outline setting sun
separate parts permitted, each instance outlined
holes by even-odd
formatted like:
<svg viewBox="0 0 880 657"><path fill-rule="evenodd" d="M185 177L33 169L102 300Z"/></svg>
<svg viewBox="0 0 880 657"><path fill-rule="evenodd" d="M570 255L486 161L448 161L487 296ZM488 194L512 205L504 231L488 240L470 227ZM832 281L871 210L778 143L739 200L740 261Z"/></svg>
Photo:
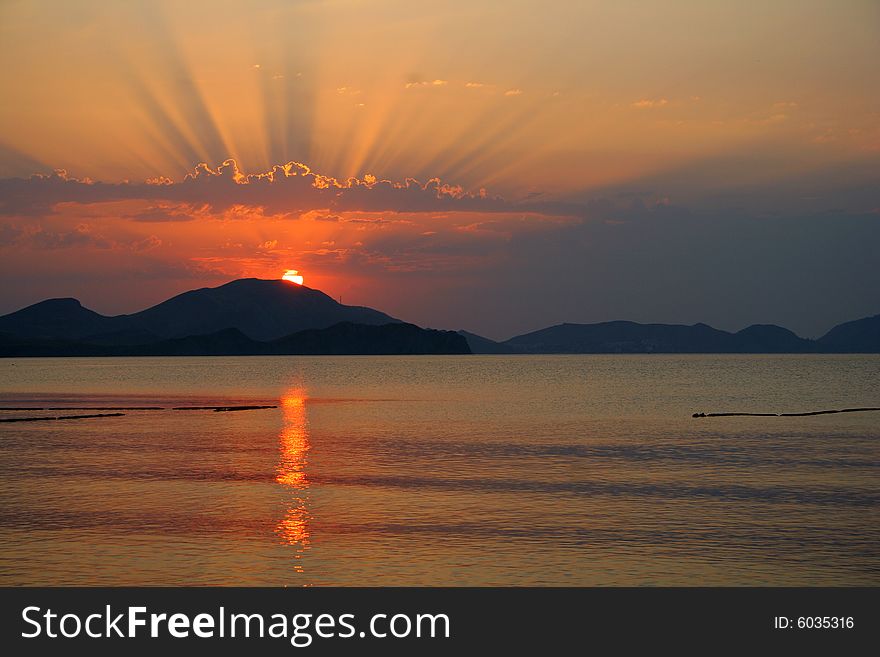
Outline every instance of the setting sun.
<svg viewBox="0 0 880 657"><path fill-rule="evenodd" d="M303 285L304 280L302 275L299 275L297 270L287 270L282 277L282 279L287 281L292 282L298 285Z"/></svg>

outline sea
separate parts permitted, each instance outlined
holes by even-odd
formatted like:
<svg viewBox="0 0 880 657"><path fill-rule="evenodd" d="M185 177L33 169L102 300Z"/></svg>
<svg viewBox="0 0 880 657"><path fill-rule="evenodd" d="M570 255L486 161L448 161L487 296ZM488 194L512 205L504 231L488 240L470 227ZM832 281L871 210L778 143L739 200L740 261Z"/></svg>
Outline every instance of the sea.
<svg viewBox="0 0 880 657"><path fill-rule="evenodd" d="M781 413L880 406L880 355L499 355L495 356L69 358L0 360L0 419L122 413L107 417L0 423L0 585L534 586L880 585L880 411L798 417L769 416L693 417L694 413L743 412ZM218 411L207 408L245 405L273 408Z"/></svg>

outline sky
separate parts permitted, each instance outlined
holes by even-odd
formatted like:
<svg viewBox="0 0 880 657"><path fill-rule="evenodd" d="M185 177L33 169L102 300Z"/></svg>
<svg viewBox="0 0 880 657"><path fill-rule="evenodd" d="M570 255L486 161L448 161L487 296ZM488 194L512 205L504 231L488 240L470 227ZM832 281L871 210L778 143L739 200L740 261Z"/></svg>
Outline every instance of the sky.
<svg viewBox="0 0 880 657"><path fill-rule="evenodd" d="M676 1L452 0L440 3L356 0L132 2L4 0L0 16L0 314L49 298L72 296L104 315L137 311L181 292L244 277L279 278L288 269L345 304L367 305L424 326L470 330L499 340L561 322L632 321L709 324L732 331L757 322L783 324L805 337L817 337L839 322L880 313L880 3L872 0Z"/></svg>

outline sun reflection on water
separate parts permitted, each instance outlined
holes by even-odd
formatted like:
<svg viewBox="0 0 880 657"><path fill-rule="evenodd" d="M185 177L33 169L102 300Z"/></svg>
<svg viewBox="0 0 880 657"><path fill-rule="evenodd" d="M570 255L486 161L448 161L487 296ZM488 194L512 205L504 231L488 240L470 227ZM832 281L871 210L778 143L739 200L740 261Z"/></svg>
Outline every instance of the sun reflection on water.
<svg viewBox="0 0 880 657"><path fill-rule="evenodd" d="M311 518L308 508L308 495L309 481L305 470L307 463L307 455L310 448L305 405L306 396L303 389L290 389L281 397L281 404L284 424L279 437L280 456L276 471L276 482L287 488L290 493L286 512L275 528L275 532L283 542L297 548L296 559L301 559L304 551L309 548L309 525ZM296 563L293 570L303 572L302 564Z"/></svg>

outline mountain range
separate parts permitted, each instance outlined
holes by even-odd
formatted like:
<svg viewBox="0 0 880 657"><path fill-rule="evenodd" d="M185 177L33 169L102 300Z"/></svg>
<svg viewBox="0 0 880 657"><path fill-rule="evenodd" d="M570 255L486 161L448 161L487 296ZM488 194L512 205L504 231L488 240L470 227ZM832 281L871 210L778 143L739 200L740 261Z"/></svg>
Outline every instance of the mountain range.
<svg viewBox="0 0 880 657"><path fill-rule="evenodd" d="M342 305L321 291L280 280L240 279L215 288L204 288L185 292L145 310L128 315L104 316L83 307L78 300L70 298L46 300L0 318L0 331L34 339L67 339L107 345L129 345L210 333L227 328L237 329L253 340L264 341L277 339L302 330L326 327L341 322L375 325L400 322L384 313L365 307Z"/></svg>
<svg viewBox="0 0 880 657"><path fill-rule="evenodd" d="M734 333L717 329L702 323L691 325L657 324L643 324L626 321L615 321L591 324L564 323L514 337L503 342L496 342L465 332L459 332L465 337L473 353L613 354L618 353L880 353L880 314L838 325L817 340L803 339L788 329L774 325L756 324Z"/></svg>
<svg viewBox="0 0 880 657"><path fill-rule="evenodd" d="M127 315L105 316L83 307L76 298L50 299L0 317L0 356L229 355L291 354L470 354L466 340L455 332L424 329L404 322L371 308L343 305L320 291L281 280L239 279L215 288L204 288L183 293L145 310Z"/></svg>
<svg viewBox="0 0 880 657"><path fill-rule="evenodd" d="M318 354L367 354L670 353L880 353L880 315L840 324L817 340L804 339L785 328L773 325L754 325L732 334L701 323L692 325L652 324L618 321L589 324L559 324L499 342L465 331L443 331L421 328L367 307L343 305L321 291L279 280L239 279L218 287L188 291L135 314L106 316L88 309L72 298L47 300L0 317L0 356L239 355Z"/></svg>

